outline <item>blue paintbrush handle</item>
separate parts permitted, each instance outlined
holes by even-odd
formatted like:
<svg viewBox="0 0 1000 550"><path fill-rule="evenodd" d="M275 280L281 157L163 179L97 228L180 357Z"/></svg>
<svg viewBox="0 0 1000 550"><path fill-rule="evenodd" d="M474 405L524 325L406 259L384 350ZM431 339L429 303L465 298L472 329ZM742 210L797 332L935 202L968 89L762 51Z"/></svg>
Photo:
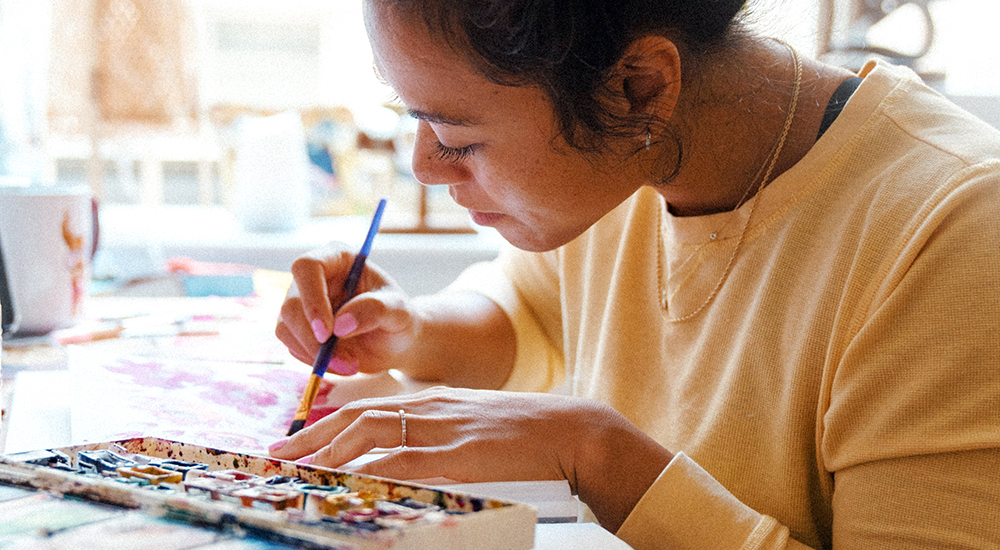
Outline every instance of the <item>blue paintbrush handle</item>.
<svg viewBox="0 0 1000 550"><path fill-rule="evenodd" d="M381 219L386 203L386 199L381 199L378 204L365 240L359 253L355 258L344 284L343 289L343 299L334 312L338 311L342 305L354 297L358 285L375 236L378 231ZM321 377L325 374L334 351L338 338L331 334L330 338L321 345L313 366L313 374Z"/></svg>

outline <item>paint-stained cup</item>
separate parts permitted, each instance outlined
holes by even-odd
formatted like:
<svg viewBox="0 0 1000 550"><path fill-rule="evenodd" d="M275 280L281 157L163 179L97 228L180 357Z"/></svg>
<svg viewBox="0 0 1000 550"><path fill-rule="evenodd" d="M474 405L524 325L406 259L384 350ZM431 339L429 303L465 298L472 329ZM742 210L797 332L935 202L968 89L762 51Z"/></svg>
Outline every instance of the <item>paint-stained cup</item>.
<svg viewBox="0 0 1000 550"><path fill-rule="evenodd" d="M20 319L16 336L44 334L56 329L70 326L83 314L96 238L96 211L89 188L85 186L49 186L31 185L9 178L0 178L0 236L13 303Z"/></svg>

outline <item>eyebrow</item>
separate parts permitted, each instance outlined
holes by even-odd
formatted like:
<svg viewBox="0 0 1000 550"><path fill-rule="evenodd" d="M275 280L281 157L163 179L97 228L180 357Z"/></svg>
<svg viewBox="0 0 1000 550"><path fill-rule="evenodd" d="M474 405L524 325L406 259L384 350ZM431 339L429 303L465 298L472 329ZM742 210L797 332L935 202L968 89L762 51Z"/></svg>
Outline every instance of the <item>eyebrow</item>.
<svg viewBox="0 0 1000 550"><path fill-rule="evenodd" d="M461 126L465 127L477 125L481 123L471 119L449 116L440 113L424 111L415 109L408 109L409 115L417 119L433 123L455 126Z"/></svg>

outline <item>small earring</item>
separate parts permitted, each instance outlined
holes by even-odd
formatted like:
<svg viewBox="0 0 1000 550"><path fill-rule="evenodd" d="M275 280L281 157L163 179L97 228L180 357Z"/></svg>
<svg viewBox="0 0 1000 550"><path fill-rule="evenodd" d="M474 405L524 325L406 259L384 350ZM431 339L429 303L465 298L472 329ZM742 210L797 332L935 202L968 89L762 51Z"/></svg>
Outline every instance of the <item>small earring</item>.
<svg viewBox="0 0 1000 550"><path fill-rule="evenodd" d="M651 132L649 128L647 127L645 146L645 150L649 150L651 143Z"/></svg>

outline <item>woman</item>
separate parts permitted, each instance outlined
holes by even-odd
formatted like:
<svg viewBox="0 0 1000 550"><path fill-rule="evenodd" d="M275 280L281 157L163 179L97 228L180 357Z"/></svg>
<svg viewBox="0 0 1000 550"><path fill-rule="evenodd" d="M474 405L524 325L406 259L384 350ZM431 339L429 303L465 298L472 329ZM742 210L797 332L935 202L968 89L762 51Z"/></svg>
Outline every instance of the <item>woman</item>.
<svg viewBox="0 0 1000 550"><path fill-rule="evenodd" d="M399 448L358 471L396 478L446 477L463 481L566 478L603 524L635 548L745 548L997 547L1000 503L1000 383L998 325L1000 290L1000 135L927 89L910 70L872 62L858 75L799 57L788 45L747 33L737 20L743 0L577 1L366 0L366 20L377 69L419 121L412 168L421 183L445 186L477 223L495 228L514 246L493 263L474 266L443 293L409 298L376 266L365 271L362 293L333 314L352 251L332 247L300 259L293 267L296 285L282 309L276 333L296 357L308 363L331 331L342 338L330 368L341 375L398 368L412 377L460 387L353 403L272 448L272 456L337 467L375 447Z"/></svg>

